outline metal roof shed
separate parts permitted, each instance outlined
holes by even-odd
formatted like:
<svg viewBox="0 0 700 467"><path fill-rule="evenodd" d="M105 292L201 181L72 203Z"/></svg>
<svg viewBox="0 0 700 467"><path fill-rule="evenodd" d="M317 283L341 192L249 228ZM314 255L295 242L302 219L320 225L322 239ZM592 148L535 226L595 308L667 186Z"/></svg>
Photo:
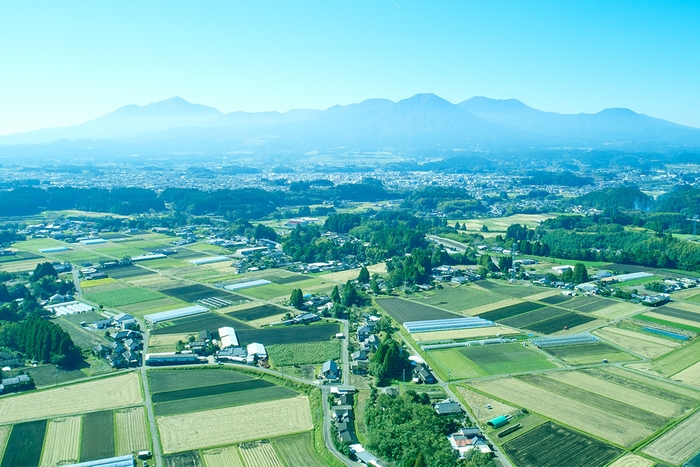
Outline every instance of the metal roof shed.
<svg viewBox="0 0 700 467"><path fill-rule="evenodd" d="M507 417L502 415L502 416L497 417L492 419L487 422L487 426L488 425L494 428L498 428L503 426L507 424L509 420L508 419Z"/></svg>

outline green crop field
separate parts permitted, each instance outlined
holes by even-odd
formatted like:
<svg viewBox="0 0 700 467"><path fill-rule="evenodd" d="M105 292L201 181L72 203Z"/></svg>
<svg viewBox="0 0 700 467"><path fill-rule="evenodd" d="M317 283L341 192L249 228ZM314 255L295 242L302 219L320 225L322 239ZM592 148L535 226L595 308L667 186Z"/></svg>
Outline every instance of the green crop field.
<svg viewBox="0 0 700 467"><path fill-rule="evenodd" d="M224 326L233 326L241 343L246 343L255 342L255 340L245 341L241 339L240 332L246 329L253 329L252 327L223 315L216 313L210 312L192 316L173 320L171 325L165 325L158 324L159 327L151 331L152 335L196 333L203 330L214 330Z"/></svg>
<svg viewBox="0 0 700 467"><path fill-rule="evenodd" d="M376 300L377 304L395 320L401 324L408 321L430 320L460 318L464 316L433 307L425 305L419 303L398 298L385 298Z"/></svg>
<svg viewBox="0 0 700 467"><path fill-rule="evenodd" d="M324 324L301 325L297 325L259 329L244 329L240 331L234 325L239 342L244 343L258 342L265 345L286 344L312 342L322 342L330 340L340 329L340 325L336 323L322 323Z"/></svg>
<svg viewBox="0 0 700 467"><path fill-rule="evenodd" d="M551 422L539 426L508 442L503 446L508 455L514 460L518 467L560 467L564 465L561 460L566 459L566 465L581 467L603 467L624 452L614 447Z"/></svg>
<svg viewBox="0 0 700 467"><path fill-rule="evenodd" d="M533 302L524 302L494 310L480 315L481 318L493 321L503 320L504 319L509 318L536 310L544 307L544 305Z"/></svg>
<svg viewBox="0 0 700 467"><path fill-rule="evenodd" d="M499 323L508 326L518 328L526 328L532 324L559 316L568 312L559 308L549 307L545 307L537 310L501 320Z"/></svg>
<svg viewBox="0 0 700 467"><path fill-rule="evenodd" d="M226 314L232 317L245 321L251 321L286 313L290 310L272 305L267 304L228 313Z"/></svg>
<svg viewBox="0 0 700 467"><path fill-rule="evenodd" d="M282 386L274 386L266 388L230 393L164 402L155 404L154 409L156 415L161 416L172 415L223 408L281 399L292 398L298 396L297 392Z"/></svg>
<svg viewBox="0 0 700 467"><path fill-rule="evenodd" d="M116 307L165 298L163 294L153 291L137 287L128 287L120 289L96 293L89 293L90 289L86 289L88 299L100 303L107 307Z"/></svg>
<svg viewBox="0 0 700 467"><path fill-rule="evenodd" d="M148 373L149 386L152 393L164 392L178 390L205 387L212 385L219 384L235 383L254 379L253 377L240 373L226 369L196 368L198 369L177 369L149 370Z"/></svg>
<svg viewBox="0 0 700 467"><path fill-rule="evenodd" d="M294 435L271 439L272 446L279 457L286 466L322 467L326 467L329 465L323 461L314 450L314 442L312 432L307 432Z"/></svg>
<svg viewBox="0 0 700 467"><path fill-rule="evenodd" d="M231 383L212 385L204 387L200 387L160 392L153 394L152 399L154 403L170 402L180 400L211 396L236 392L261 389L276 386L272 383L261 379L250 379L252 380Z"/></svg>
<svg viewBox="0 0 700 467"><path fill-rule="evenodd" d="M341 341L337 340L308 343L301 343L270 345L266 347L271 365L275 367L297 365L304 365L324 362L328 360L336 360L340 358Z"/></svg>
<svg viewBox="0 0 700 467"><path fill-rule="evenodd" d="M550 334L575 327L595 320L595 318L593 317L571 312L570 312L537 322L529 325L525 328L543 334Z"/></svg>
<svg viewBox="0 0 700 467"><path fill-rule="evenodd" d="M47 424L47 420L38 420L40 421L27 422L14 425L11 432L5 448L5 453L0 466L1 467L35 466L39 465Z"/></svg>
<svg viewBox="0 0 700 467"><path fill-rule="evenodd" d="M480 288L471 286L446 286L444 289L433 292L426 293L424 297L412 299L418 302L456 312L497 302L503 300L508 297L490 291L486 291Z"/></svg>
<svg viewBox="0 0 700 467"><path fill-rule="evenodd" d="M524 286L513 284L509 284L502 282L496 282L489 280L479 281L477 284L481 287L493 293L502 295L506 297L517 298L521 298L536 294L542 291L542 289L531 286Z"/></svg>
<svg viewBox="0 0 700 467"><path fill-rule="evenodd" d="M504 374L539 370L544 369L555 368L556 366L547 360L546 356L536 351L530 349L518 343L513 343L509 344L498 344L479 346L473 346L460 348L460 353L480 367L489 375Z"/></svg>
<svg viewBox="0 0 700 467"><path fill-rule="evenodd" d="M285 285L272 283L270 284L248 288L240 291L246 295L263 300L270 300L274 298L290 295L293 289L302 287L303 283L292 283Z"/></svg>
<svg viewBox="0 0 700 467"><path fill-rule="evenodd" d="M455 380L479 377L488 376L488 372L467 358L460 352L460 348L448 348L450 349L433 350L428 352L426 359L428 363L441 379L446 380Z"/></svg>
<svg viewBox="0 0 700 467"><path fill-rule="evenodd" d="M700 339L694 342L675 350L648 364L652 370L668 377L681 371L700 361Z"/></svg>
<svg viewBox="0 0 700 467"><path fill-rule="evenodd" d="M84 462L113 457L115 454L114 411L102 411L85 414L83 418L81 437L80 462Z"/></svg>
<svg viewBox="0 0 700 467"><path fill-rule="evenodd" d="M193 285L169 288L161 290L161 293L176 298L185 302L194 302L198 300L215 297L221 297L230 301L238 301L243 299L241 297L224 290L206 286L204 285L196 284Z"/></svg>
<svg viewBox="0 0 700 467"><path fill-rule="evenodd" d="M600 363L603 359L607 359L610 363L623 362L631 362L639 359L629 354L609 345L602 343L586 344L570 346L549 348L543 349L548 353L563 360L569 364L580 365L595 363Z"/></svg>

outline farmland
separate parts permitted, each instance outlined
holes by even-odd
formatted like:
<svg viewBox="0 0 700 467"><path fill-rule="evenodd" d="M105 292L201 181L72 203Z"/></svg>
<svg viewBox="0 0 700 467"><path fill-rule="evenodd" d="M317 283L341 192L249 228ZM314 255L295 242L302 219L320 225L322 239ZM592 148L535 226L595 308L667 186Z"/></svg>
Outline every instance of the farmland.
<svg viewBox="0 0 700 467"><path fill-rule="evenodd" d="M165 467L203 467L201 459L199 455L196 451L192 451L188 452L182 452L175 454L164 456L163 459Z"/></svg>
<svg viewBox="0 0 700 467"><path fill-rule="evenodd" d="M621 450L580 434L554 423L545 423L504 444L504 448L510 457L514 459L518 467L561 467L562 459L566 459L569 465L580 467L599 467L605 465L623 453Z"/></svg>
<svg viewBox="0 0 700 467"><path fill-rule="evenodd" d="M182 414L201 411L207 411L224 408L292 398L298 396L297 392L282 386L272 386L260 389L237 392L232 392L209 396L205 396L193 398L176 400L155 404L154 411L157 416L166 416Z"/></svg>
<svg viewBox="0 0 700 467"><path fill-rule="evenodd" d="M164 298L163 294L149 290L137 287L128 287L120 289L103 292L93 293L88 292L92 289L85 290L90 294L86 296L91 300L102 304L107 307L117 307L139 303Z"/></svg>
<svg viewBox="0 0 700 467"><path fill-rule="evenodd" d="M290 310L271 305L261 305L241 310L228 313L226 314L232 317L244 321L252 321L277 315L284 314Z"/></svg>
<svg viewBox="0 0 700 467"><path fill-rule="evenodd" d="M408 321L431 320L457 318L462 317L460 315L433 307L410 301L397 298L386 298L376 300L377 304L395 320L400 324Z"/></svg>
<svg viewBox="0 0 700 467"><path fill-rule="evenodd" d="M148 371L149 386L152 392L155 393L192 388L205 387L215 384L219 384L232 383L251 380L253 377L240 373L223 369L217 369L207 368L205 369L174 369L152 370Z"/></svg>
<svg viewBox="0 0 700 467"><path fill-rule="evenodd" d="M584 344L559 347L554 347L543 349L548 353L563 360L568 363L575 365L581 365L601 362L605 359L613 363L634 361L639 359L616 348L603 343L596 343L594 344Z"/></svg>
<svg viewBox="0 0 700 467"><path fill-rule="evenodd" d="M570 312L553 317L527 326L527 329L544 334L550 334L575 327L595 320L594 317L582 315L577 313Z"/></svg>
<svg viewBox="0 0 700 467"><path fill-rule="evenodd" d="M272 446L269 442L262 442L258 441L241 444L239 448L240 453L246 465L260 467L283 467Z"/></svg>
<svg viewBox="0 0 700 467"><path fill-rule="evenodd" d="M236 327L236 333L240 342L244 343L259 342L265 345L285 344L327 341L340 331L340 325L336 323L325 323L323 324L301 325L268 328L253 330L255 329L244 329L240 331Z"/></svg>
<svg viewBox="0 0 700 467"><path fill-rule="evenodd" d="M205 329L216 329L225 326L234 326L238 335L239 329L251 327L239 322L218 313L209 312L189 317L175 319L171 321L172 325L166 326L159 326L151 331L151 335L174 334L185 334L198 332Z"/></svg>
<svg viewBox="0 0 700 467"><path fill-rule="evenodd" d="M416 301L423 304L437 307L454 312L458 312L472 308L497 302L506 298L506 297L483 289L476 286L462 286L460 287L445 287L444 289L435 291L423 297L413 299Z"/></svg>
<svg viewBox="0 0 700 467"><path fill-rule="evenodd" d="M102 378L82 383L73 384L53 389L9 396L0 399L0 423L10 423L25 420L53 417L87 412L96 410L125 407L140 404L143 400L138 375L132 372L118 376Z"/></svg>
<svg viewBox="0 0 700 467"><path fill-rule="evenodd" d="M266 347L271 365L278 367L294 365L304 365L324 362L328 360L332 360L339 359L341 346L339 340L331 340L322 342L286 344L271 345Z"/></svg>
<svg viewBox="0 0 700 467"><path fill-rule="evenodd" d="M142 450L146 450L150 448L150 436L146 424L146 415L143 407L139 407L124 409L116 411L116 426L117 450L116 455L120 456L135 452Z"/></svg>
<svg viewBox="0 0 700 467"><path fill-rule="evenodd" d="M81 436L81 416L75 416L73 417L52 419L48 423L41 462L41 466L50 466L65 465L71 463L77 463L79 459L79 452Z"/></svg>
<svg viewBox="0 0 700 467"><path fill-rule="evenodd" d="M680 372L700 361L700 339L694 342L686 345L652 362L636 364L634 368L637 368L659 374L667 377Z"/></svg>
<svg viewBox="0 0 700 467"><path fill-rule="evenodd" d="M674 464L679 464L688 459L698 451L700 444L700 410L664 434L642 449L642 452L667 462Z"/></svg>
<svg viewBox="0 0 700 467"><path fill-rule="evenodd" d="M237 446L228 446L228 447L203 450L202 453L202 457L204 462L207 467L246 467L241 458Z"/></svg>
<svg viewBox="0 0 700 467"><path fill-rule="evenodd" d="M628 350L643 357L653 359L665 354L669 352L679 345L678 343L648 334L633 331L618 327L610 326L594 331L593 334Z"/></svg>
<svg viewBox="0 0 700 467"><path fill-rule="evenodd" d="M493 337L499 334L504 335L520 334L520 331L504 327L503 325L483 328L464 329L441 331L436 331L411 334L411 337L417 342L437 341L446 340L450 340L471 339L481 337Z"/></svg>
<svg viewBox="0 0 700 467"><path fill-rule="evenodd" d="M14 425L11 432L5 448L5 453L0 467L35 466L40 464L40 460L43 442L47 424L47 420L40 420L38 421L27 422Z"/></svg>
<svg viewBox="0 0 700 467"><path fill-rule="evenodd" d="M188 399L206 396L211 396L228 393L266 388L274 386L274 384L261 379L252 379L247 381L192 388L161 392L153 394L152 399L154 403L169 402L177 400Z"/></svg>
<svg viewBox="0 0 700 467"><path fill-rule="evenodd" d="M122 266L114 268L110 268L107 272L110 277L117 279L126 279L148 275L155 274L153 271L140 267L132 265L127 266Z"/></svg>
<svg viewBox="0 0 700 467"><path fill-rule="evenodd" d="M552 368L556 366L548 361L546 357L539 352L529 349L518 343L502 344L464 347L459 350L461 354L484 370L489 375L523 372Z"/></svg>
<svg viewBox="0 0 700 467"><path fill-rule="evenodd" d="M313 449L313 444L312 433L307 432L273 439L271 442L277 454L284 464L288 466L323 467L327 467L327 465L318 455Z"/></svg>
<svg viewBox="0 0 700 467"><path fill-rule="evenodd" d="M497 321L533 311L545 307L543 305L532 302L521 302L513 305L497 309L480 315L481 318L493 321Z"/></svg>
<svg viewBox="0 0 700 467"><path fill-rule="evenodd" d="M655 462L645 458L632 454L627 454L614 462L607 467L653 467L657 464Z"/></svg>
<svg viewBox="0 0 700 467"><path fill-rule="evenodd" d="M178 299L187 302L195 302L198 300L215 297L222 297L231 301L243 301L242 297L230 293L224 290L214 288L198 284L164 289L159 290L161 293Z"/></svg>
<svg viewBox="0 0 700 467"><path fill-rule="evenodd" d="M80 451L80 461L83 462L106 458L114 456L115 452L114 419L114 411L100 411L85 414L83 418Z"/></svg>
<svg viewBox="0 0 700 467"><path fill-rule="evenodd" d="M10 425L3 425L1 426L0 427L0 456L2 456L4 452L6 444L8 440L12 426ZM0 457L0 462L2 459L2 457Z"/></svg>
<svg viewBox="0 0 700 467"><path fill-rule="evenodd" d="M158 417L157 421L164 452L168 453L260 439L264 437L271 437L311 430L313 426L307 397L301 396L291 399L271 401L181 415ZM216 424L207 422L217 420Z"/></svg>

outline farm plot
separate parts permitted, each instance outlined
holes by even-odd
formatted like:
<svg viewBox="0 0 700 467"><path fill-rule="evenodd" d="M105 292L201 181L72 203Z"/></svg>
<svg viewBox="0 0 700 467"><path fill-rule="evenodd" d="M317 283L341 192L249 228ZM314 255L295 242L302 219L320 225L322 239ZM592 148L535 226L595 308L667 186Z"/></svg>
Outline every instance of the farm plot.
<svg viewBox="0 0 700 467"><path fill-rule="evenodd" d="M522 300L514 298L508 298L484 305L476 306L475 307L466 309L461 311L462 314L469 316L480 316L485 313L519 304L524 302Z"/></svg>
<svg viewBox="0 0 700 467"><path fill-rule="evenodd" d="M505 299L505 296L491 292L475 286L458 286L454 287L446 287L442 290L438 290L426 297L413 299L416 301L424 304L441 308L451 311L456 312L497 302Z"/></svg>
<svg viewBox="0 0 700 467"><path fill-rule="evenodd" d="M44 391L28 393L4 397L0 401L0 423L10 423L25 420L60 416L105 409L126 407L140 404L144 400L141 392L138 374L133 372L117 376L102 378L82 383L78 383Z"/></svg>
<svg viewBox="0 0 700 467"><path fill-rule="evenodd" d="M587 344L559 347L546 348L545 351L550 354L563 360L568 363L575 365L581 365L601 362L605 359L612 363L621 362L631 362L639 359L629 354L609 345L602 343Z"/></svg>
<svg viewBox="0 0 700 467"><path fill-rule="evenodd" d="M171 288L161 289L160 292L166 295L176 298L185 302L195 302L198 300L220 296L224 296L228 300L234 300L238 301L244 299L241 297L223 290L210 287L198 284L194 285L191 285Z"/></svg>
<svg viewBox="0 0 700 467"><path fill-rule="evenodd" d="M544 334L552 334L563 330L570 329L595 320L594 317L582 315L577 313L569 312L567 313L532 324L528 325L526 328L533 331Z"/></svg>
<svg viewBox="0 0 700 467"><path fill-rule="evenodd" d="M685 408L694 408L700 400L700 392L697 390L677 385L661 379L646 376L642 374L613 366L607 366L604 370L600 369L581 370L598 378L602 379L652 395L665 399L671 400Z"/></svg>
<svg viewBox="0 0 700 467"><path fill-rule="evenodd" d="M493 321L503 320L504 319L509 318L543 308L544 305L532 302L522 302L517 304L494 310L480 315L481 318Z"/></svg>
<svg viewBox="0 0 700 467"><path fill-rule="evenodd" d="M252 327L217 313L211 312L188 317L171 320L172 325L167 325L151 330L151 335L174 334L186 334L195 333L207 329L211 330L226 326L233 326L237 334L244 329L252 329Z"/></svg>
<svg viewBox="0 0 700 467"><path fill-rule="evenodd" d="M300 343L313 342L322 342L328 340L340 331L340 325L336 323L329 323L327 324L299 325L269 328L255 330L253 329L244 329L239 331L236 327L236 332L239 342L244 343L260 342L265 345Z"/></svg>
<svg viewBox="0 0 700 467"><path fill-rule="evenodd" d="M377 300L377 304L395 320L400 324L408 321L431 320L459 318L463 316L461 315L418 303L398 298L386 298Z"/></svg>
<svg viewBox="0 0 700 467"><path fill-rule="evenodd" d="M700 447L700 411L692 415L682 422L642 449L642 452L672 464L679 464L688 459L696 453Z"/></svg>
<svg viewBox="0 0 700 467"><path fill-rule="evenodd" d="M262 379L253 379L246 381L208 386L160 392L153 394L152 399L153 403L169 402L179 400L218 395L222 394L266 388L275 386L274 384Z"/></svg>
<svg viewBox="0 0 700 467"><path fill-rule="evenodd" d="M580 312L587 313L597 312L615 305L619 302L603 298L589 303L583 305L576 308L576 311Z"/></svg>
<svg viewBox="0 0 700 467"><path fill-rule="evenodd" d="M11 432L5 449L5 453L0 467L35 466L40 464L40 460L47 424L47 420L38 420L14 425Z"/></svg>
<svg viewBox="0 0 700 467"><path fill-rule="evenodd" d="M272 386L266 388L236 392L231 392L222 394L185 399L176 400L155 404L154 411L157 416L167 416L200 411L206 411L224 408L292 398L296 397L300 394L292 390L281 386Z"/></svg>
<svg viewBox="0 0 700 467"><path fill-rule="evenodd" d="M125 455L143 450L146 450L150 448L149 436L146 421L146 415L143 407L136 407L132 408L124 409L116 411L117 456Z"/></svg>
<svg viewBox="0 0 700 467"><path fill-rule="evenodd" d="M77 463L79 459L79 452L81 437L81 416L74 417L51 419L48 424L40 466L59 466Z"/></svg>
<svg viewBox="0 0 700 467"><path fill-rule="evenodd" d="M568 464L577 467L599 467L607 464L623 453L623 451L589 437L577 433L569 429L551 422L539 426L508 442L503 446L510 457L514 459L518 467L561 467L562 459L566 459Z"/></svg>
<svg viewBox="0 0 700 467"><path fill-rule="evenodd" d="M511 414L516 412L517 408L503 403L495 399L468 389L460 385L456 386L458 393L474 415L478 417L478 422L485 423L492 418L493 418L494 414ZM489 405L493 408L489 410L484 410L486 405Z"/></svg>
<svg viewBox="0 0 700 467"><path fill-rule="evenodd" d="M655 430L645 425L574 399L563 396L515 378L508 378L499 380L477 381L470 383L474 388L518 406L524 407L541 415L622 446L630 447L651 435Z"/></svg>
<svg viewBox="0 0 700 467"><path fill-rule="evenodd" d="M126 279L154 274L156 274L152 271L138 266L130 265L128 266L122 266L108 269L107 274L111 277L117 279Z"/></svg>
<svg viewBox="0 0 700 467"><path fill-rule="evenodd" d="M109 345L110 342L105 338L103 333L93 331L67 321L63 318L52 321L69 334L75 344L82 349L90 349L95 346L100 344ZM76 316L82 317L82 314ZM104 319L101 316L100 319Z"/></svg>
<svg viewBox="0 0 700 467"><path fill-rule="evenodd" d="M165 298L164 295L157 292L137 287L129 287L110 291L96 293L88 292L87 299L100 303L107 307L117 307L155 300Z"/></svg>
<svg viewBox="0 0 700 467"><path fill-rule="evenodd" d="M237 446L227 446L229 447L209 449L202 451L202 458L206 467L246 467L241 458ZM304 464L296 464L300 466Z"/></svg>
<svg viewBox="0 0 700 467"><path fill-rule="evenodd" d="M195 450L190 452L183 452L162 457L166 467L203 467L202 461L199 455Z"/></svg>
<svg viewBox="0 0 700 467"><path fill-rule="evenodd" d="M610 326L594 331L593 334L628 350L643 357L653 359L672 351L678 344L662 338L625 329L613 326Z"/></svg>
<svg viewBox="0 0 700 467"><path fill-rule="evenodd" d="M567 311L552 307L545 307L534 311L518 315L511 318L503 319L498 323L508 326L518 328L524 328L535 323L559 316L560 316L568 312Z"/></svg>
<svg viewBox="0 0 700 467"><path fill-rule="evenodd" d="M552 305L559 305L572 299L572 297L560 294L556 295L552 295L548 297L542 298L537 299L538 301Z"/></svg>
<svg viewBox="0 0 700 467"><path fill-rule="evenodd" d="M275 367L295 365L304 365L320 363L330 360L336 360L340 358L340 352L341 344L339 340L332 340L332 341L304 343L269 345L266 348L270 362Z"/></svg>
<svg viewBox="0 0 700 467"><path fill-rule="evenodd" d="M284 467L277 456L272 446L269 442L258 441L258 442L243 443L239 446L239 450L243 459L248 466L265 467Z"/></svg>
<svg viewBox="0 0 700 467"><path fill-rule="evenodd" d="M0 256L0 263L6 263L19 261L23 261L43 259L44 257L30 252L24 251L17 251L14 255L10 256Z"/></svg>
<svg viewBox="0 0 700 467"><path fill-rule="evenodd" d="M267 276L266 279L276 284L284 285L298 282L303 281L310 279L310 277L302 275L291 275L286 277L272 276Z"/></svg>
<svg viewBox="0 0 700 467"><path fill-rule="evenodd" d="M695 323L700 323L700 313L680 309L668 306L664 306L662 307L656 308L655 313L666 316L678 318Z"/></svg>
<svg viewBox="0 0 700 467"><path fill-rule="evenodd" d="M233 383L252 380L253 377L237 372L224 369L208 369L177 369L149 370L148 373L149 386L152 393L156 393L177 390L205 387L216 384L220 384Z"/></svg>
<svg viewBox="0 0 700 467"><path fill-rule="evenodd" d="M271 442L279 458L288 466L322 467L327 467L327 465L318 455L313 449L314 443L313 438L311 433L308 432L279 438L274 438Z"/></svg>
<svg viewBox="0 0 700 467"><path fill-rule="evenodd" d="M641 363L634 366L636 368L660 374L667 377L680 372L700 361L700 339L688 345L686 345L652 362Z"/></svg>
<svg viewBox="0 0 700 467"><path fill-rule="evenodd" d="M653 461L633 454L628 454L612 463L607 467L653 467L657 464Z"/></svg>
<svg viewBox="0 0 700 467"><path fill-rule="evenodd" d="M478 286L491 292L511 297L520 298L526 297L537 293L541 291L541 289L537 289L531 286L507 285L487 280L477 282Z"/></svg>
<svg viewBox="0 0 700 467"><path fill-rule="evenodd" d="M420 333L414 333L410 336L417 342L439 341L450 340L461 340L472 339L482 337L493 337L497 335L507 335L520 334L520 331L502 326L492 326L494 327L439 331Z"/></svg>
<svg viewBox="0 0 700 467"><path fill-rule="evenodd" d="M527 348L520 344L516 343L510 344L499 344L479 346L473 346L460 348L460 353L480 367L489 374L502 374L532 371L551 368L555 368L555 365L548 361L546 357L540 353Z"/></svg>
<svg viewBox="0 0 700 467"><path fill-rule="evenodd" d="M2 425L4 426L0 426L0 462L2 461L2 457L4 453L5 447L9 437L12 426L10 425Z"/></svg>
<svg viewBox="0 0 700 467"><path fill-rule="evenodd" d="M639 315L635 315L633 318L637 320L645 321L657 324L671 328L675 328L696 333L700 333L700 325L697 323L669 316L658 314L652 311Z"/></svg>
<svg viewBox="0 0 700 467"><path fill-rule="evenodd" d="M277 315L283 314L289 311L289 310L279 307L271 305L261 305L241 310L225 313L229 316L244 321L252 321Z"/></svg>
<svg viewBox="0 0 700 467"><path fill-rule="evenodd" d="M171 453L184 450L199 449L208 447L278 436L312 430L313 426L308 399L305 395L290 399L265 402L181 415L158 417L157 421L164 453ZM212 420L217 420L217 423L208 423Z"/></svg>
<svg viewBox="0 0 700 467"><path fill-rule="evenodd" d="M485 370L467 358L461 353L459 348L447 348L449 349L434 350L427 352L427 360L433 370L437 373L440 379L449 381L454 380L487 376L489 375Z"/></svg>
<svg viewBox="0 0 700 467"><path fill-rule="evenodd" d="M80 451L80 461L84 462L113 457L115 453L114 418L114 411L99 411L85 414L83 418Z"/></svg>

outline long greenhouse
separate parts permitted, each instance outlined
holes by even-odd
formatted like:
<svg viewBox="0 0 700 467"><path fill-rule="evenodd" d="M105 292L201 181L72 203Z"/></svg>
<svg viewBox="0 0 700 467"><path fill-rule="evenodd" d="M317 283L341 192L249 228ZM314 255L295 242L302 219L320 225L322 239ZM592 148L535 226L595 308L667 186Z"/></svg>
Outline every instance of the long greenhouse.
<svg viewBox="0 0 700 467"><path fill-rule="evenodd" d="M415 321L405 322L402 324L409 333L415 333L452 330L486 327L494 326L494 322L476 317L468 317L466 318L460 318L436 320Z"/></svg>

